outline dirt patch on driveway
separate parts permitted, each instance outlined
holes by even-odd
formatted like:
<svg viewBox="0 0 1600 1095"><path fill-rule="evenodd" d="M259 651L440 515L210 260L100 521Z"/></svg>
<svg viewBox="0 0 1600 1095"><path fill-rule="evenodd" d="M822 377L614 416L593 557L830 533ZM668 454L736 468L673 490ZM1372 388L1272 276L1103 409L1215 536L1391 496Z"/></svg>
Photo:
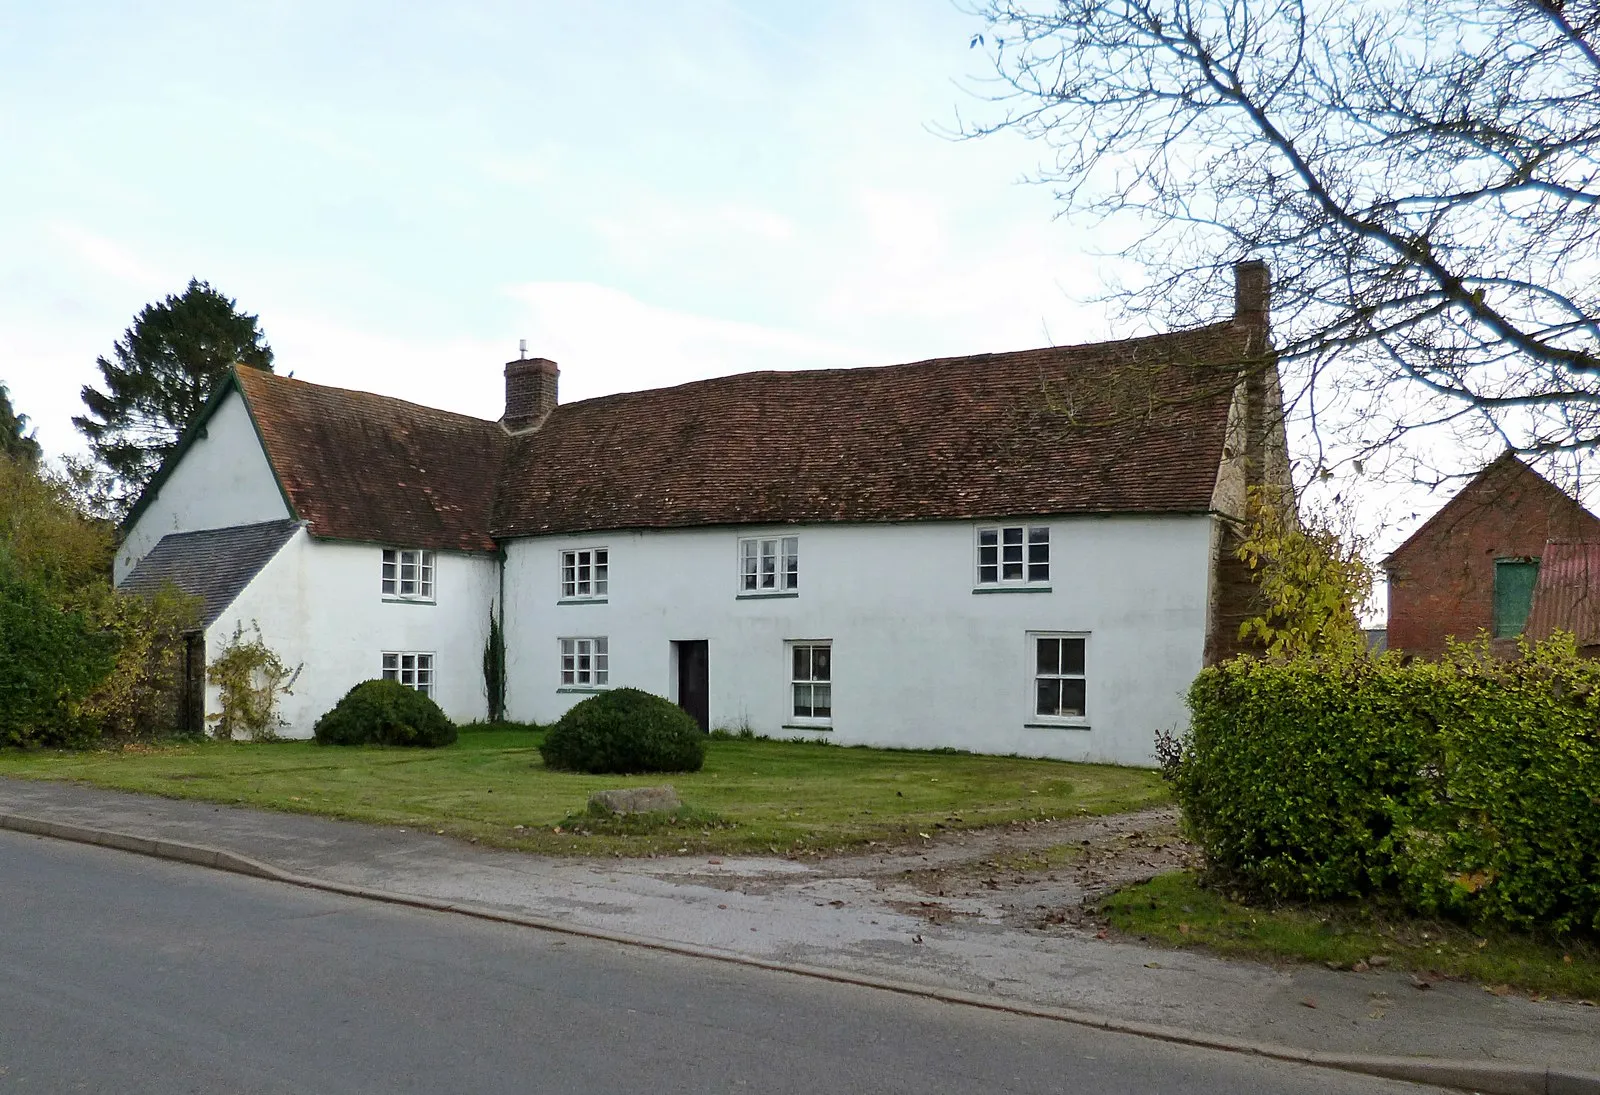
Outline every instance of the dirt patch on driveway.
<svg viewBox="0 0 1600 1095"><path fill-rule="evenodd" d="M910 885L935 898L989 907L990 915L1011 926L1047 929L1097 927L1090 914L1097 899L1110 891L1165 872L1193 866L1198 852L1180 837L1176 808L1166 807L1129 814L1062 822L1030 823L1001 830L953 835L925 853L853 858L859 877L869 877L882 888ZM827 868L843 872L847 862L833 862Z"/></svg>
<svg viewBox="0 0 1600 1095"><path fill-rule="evenodd" d="M1179 836L1177 808L1167 806L1127 814L1064 820L1018 822L1007 826L933 833L921 844L826 857L799 856L782 860L716 859L714 870L681 863L662 864L659 877L678 879L692 873L697 883L749 894L774 894L840 884L852 889L858 901L864 892L876 894L876 904L936 923L975 917L1009 926L1040 929L1098 927L1088 916L1098 898L1111 890L1195 863L1196 851Z"/></svg>

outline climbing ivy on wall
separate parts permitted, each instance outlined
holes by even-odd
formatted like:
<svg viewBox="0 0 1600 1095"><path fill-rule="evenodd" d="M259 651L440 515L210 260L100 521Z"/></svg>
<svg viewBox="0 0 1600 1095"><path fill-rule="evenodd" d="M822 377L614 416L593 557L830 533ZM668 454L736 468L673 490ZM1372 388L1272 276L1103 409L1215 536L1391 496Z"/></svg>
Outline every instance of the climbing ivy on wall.
<svg viewBox="0 0 1600 1095"><path fill-rule="evenodd" d="M275 652L265 644L258 625L252 622L253 636L247 636L241 623L207 668L208 681L219 688L221 711L206 717L213 725L213 735L220 740L233 740L239 736L256 741L274 739L284 724L277 713L282 696L292 695L292 686L303 666L289 669Z"/></svg>

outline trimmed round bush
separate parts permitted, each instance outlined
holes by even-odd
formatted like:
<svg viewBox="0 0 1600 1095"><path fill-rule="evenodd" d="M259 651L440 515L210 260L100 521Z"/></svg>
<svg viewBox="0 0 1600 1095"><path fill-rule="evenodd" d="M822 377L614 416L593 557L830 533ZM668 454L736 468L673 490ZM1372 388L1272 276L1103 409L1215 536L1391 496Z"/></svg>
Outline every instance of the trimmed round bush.
<svg viewBox="0 0 1600 1095"><path fill-rule="evenodd" d="M355 745L370 744L404 746L437 747L455 743L458 729L429 696L395 681L374 679L357 684L333 708L318 719L314 729L315 738L320 743L334 745Z"/></svg>
<svg viewBox="0 0 1600 1095"><path fill-rule="evenodd" d="M540 750L548 768L593 773L697 772L704 763L706 736L692 717L670 701L637 689L621 688L592 696L571 708L547 733Z"/></svg>

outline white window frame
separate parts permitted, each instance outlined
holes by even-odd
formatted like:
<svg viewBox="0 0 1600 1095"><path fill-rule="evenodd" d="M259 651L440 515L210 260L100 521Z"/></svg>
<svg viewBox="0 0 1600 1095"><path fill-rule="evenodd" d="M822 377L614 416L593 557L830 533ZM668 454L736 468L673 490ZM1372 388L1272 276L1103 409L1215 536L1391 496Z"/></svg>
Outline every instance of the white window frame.
<svg viewBox="0 0 1600 1095"><path fill-rule="evenodd" d="M833 720L832 688L834 681L831 672L832 639L802 639L786 641L785 648L788 682L786 703L787 723L792 726L823 728L831 727ZM827 698L825 715L797 713L801 691L805 689L808 701L804 706L810 711L816 711L816 692L819 687L825 689ZM821 676L817 675L815 652L818 648L826 652ZM801 650L808 651L805 675L801 676L798 665L798 657Z"/></svg>
<svg viewBox="0 0 1600 1095"><path fill-rule="evenodd" d="M409 651L383 651L380 660L380 674L382 679L395 680L428 696L433 697L436 680L436 656L434 652Z"/></svg>
<svg viewBox="0 0 1600 1095"><path fill-rule="evenodd" d="M606 601L609 595L609 548L605 546L562 549L559 554L559 588L561 601Z"/></svg>
<svg viewBox="0 0 1600 1095"><path fill-rule="evenodd" d="M564 689L602 690L609 687L609 645L607 636L573 636L558 639L558 687Z"/></svg>
<svg viewBox="0 0 1600 1095"><path fill-rule="evenodd" d="M997 523L976 527L974 537L975 554L974 587L982 589L1011 588L1044 588L1050 585L1051 525L1022 523ZM1016 576L1007 576L1012 565L1017 568ZM1015 559L1010 558L1012 548L1016 549Z"/></svg>
<svg viewBox="0 0 1600 1095"><path fill-rule="evenodd" d="M384 599L428 603L436 603L436 556L432 550L386 548L382 550L380 590Z"/></svg>
<svg viewBox="0 0 1600 1095"><path fill-rule="evenodd" d="M1041 725L1088 726L1090 713L1088 686L1090 675L1090 636L1088 632L1054 631L1048 632L1041 631L1027 633L1028 703L1028 722ZM1083 695L1082 714L1041 713L1039 709L1040 701L1040 684L1044 681L1082 681ZM1082 663L1078 670L1069 669L1070 664L1064 656L1058 660L1053 671L1047 671L1040 663L1040 644L1047 641L1052 642L1073 641L1081 643ZM1058 685L1057 708L1060 705Z"/></svg>
<svg viewBox="0 0 1600 1095"><path fill-rule="evenodd" d="M798 594L798 562L799 552L797 535L739 537L737 545L737 595L750 597L794 595Z"/></svg>

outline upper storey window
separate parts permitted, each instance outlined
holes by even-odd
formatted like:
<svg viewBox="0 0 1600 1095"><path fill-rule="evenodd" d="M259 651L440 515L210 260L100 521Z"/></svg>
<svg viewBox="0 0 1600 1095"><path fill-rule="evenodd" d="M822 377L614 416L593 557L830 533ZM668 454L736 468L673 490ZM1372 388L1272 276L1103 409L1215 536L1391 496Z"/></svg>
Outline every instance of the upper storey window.
<svg viewBox="0 0 1600 1095"><path fill-rule="evenodd" d="M980 527L977 531L977 582L979 586L1000 585L1032 585L1048 583L1050 579L1050 526L1018 526Z"/></svg>
<svg viewBox="0 0 1600 1095"><path fill-rule="evenodd" d="M744 538L739 541L740 578L739 587L740 594L773 594L798 591L798 537L775 537L770 538Z"/></svg>
<svg viewBox="0 0 1600 1095"><path fill-rule="evenodd" d="M607 548L572 549L561 553L561 599L567 600L607 599L609 582L609 553Z"/></svg>
<svg viewBox="0 0 1600 1095"><path fill-rule="evenodd" d="M385 598L431 602L435 600L435 559L433 551L419 550L383 549L381 591Z"/></svg>

